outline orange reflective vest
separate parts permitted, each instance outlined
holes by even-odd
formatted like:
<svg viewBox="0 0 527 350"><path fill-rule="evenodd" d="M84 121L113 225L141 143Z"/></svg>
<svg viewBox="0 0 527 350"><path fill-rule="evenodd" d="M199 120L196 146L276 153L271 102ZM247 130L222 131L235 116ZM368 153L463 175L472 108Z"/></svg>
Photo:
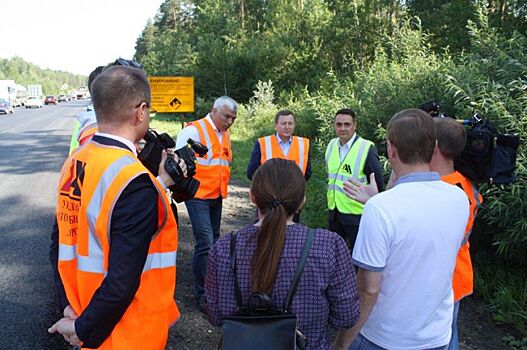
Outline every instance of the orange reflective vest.
<svg viewBox="0 0 527 350"><path fill-rule="evenodd" d="M59 251L58 268L69 303L77 314L81 315L90 302L95 291L99 288L106 276L108 268L110 242L109 229L113 208L120 195L130 181L142 174L148 174L158 192L158 230L151 242L138 289L130 305L107 339L103 343L99 349L165 349L169 326L179 318L179 312L174 300L176 272L176 257L178 241L177 226L166 193L162 186L129 150L90 142L86 146L78 148L66 161L62 170L58 191L57 218L59 230Z"/></svg>
<svg viewBox="0 0 527 350"><path fill-rule="evenodd" d="M299 167L305 176L307 167L309 148L309 139L295 136L293 136L290 148L287 156L284 155L275 135L272 135L260 138L258 140L260 146L261 156L260 163L263 164L268 160L274 158L280 158L294 161Z"/></svg>
<svg viewBox="0 0 527 350"><path fill-rule="evenodd" d="M227 188L230 178L230 163L232 160L232 154L230 136L229 131L224 132L221 144L213 127L206 119L206 117L188 124L195 126L198 131L200 142L208 147L208 153L202 158L197 155L197 160L196 173L194 178L200 181L200 185L195 197L201 199L215 199L221 197L226 199L228 192Z"/></svg>
<svg viewBox="0 0 527 350"><path fill-rule="evenodd" d="M470 206L469 219L466 227L464 239L461 247L458 253L453 278L454 301L456 302L464 297L473 293L473 271L469 248L469 239L477 212L482 202L482 197L477 190L473 183L457 171L442 177L443 181L461 188L466 194L469 200Z"/></svg>

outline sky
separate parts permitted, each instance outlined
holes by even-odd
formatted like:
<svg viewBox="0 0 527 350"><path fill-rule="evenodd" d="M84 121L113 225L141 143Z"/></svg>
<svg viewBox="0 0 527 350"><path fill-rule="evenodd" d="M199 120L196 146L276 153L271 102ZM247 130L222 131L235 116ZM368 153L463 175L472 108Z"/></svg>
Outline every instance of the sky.
<svg viewBox="0 0 527 350"><path fill-rule="evenodd" d="M43 68L66 71L78 74L88 75L95 67L109 63L119 57L131 59L135 52L135 44L149 18L153 19L163 0L0 0L0 58L10 58L18 56Z"/></svg>

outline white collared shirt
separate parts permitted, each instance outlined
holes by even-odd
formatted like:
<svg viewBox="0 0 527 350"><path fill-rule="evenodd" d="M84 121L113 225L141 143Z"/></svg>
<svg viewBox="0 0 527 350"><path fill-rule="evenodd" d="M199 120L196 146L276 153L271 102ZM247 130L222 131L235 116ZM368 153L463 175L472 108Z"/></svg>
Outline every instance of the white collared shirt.
<svg viewBox="0 0 527 350"><path fill-rule="evenodd" d="M289 139L289 140L284 142L279 136L278 133L275 133L275 138L276 136L279 145L285 157L286 155L286 158L288 154L291 146L293 137L291 135Z"/></svg>
<svg viewBox="0 0 527 350"><path fill-rule="evenodd" d="M133 152L136 157L137 155L137 149L134 143L131 141L125 138L115 135L105 133L97 132L94 135L112 139L120 142L124 144Z"/></svg>
<svg viewBox="0 0 527 350"><path fill-rule="evenodd" d="M179 149L187 145L187 139L191 138L196 141L199 141L204 144L204 140L200 140L198 130L193 124L182 129L180 133L177 135L176 144L176 149ZM217 128L212 120L210 113L204 118L213 128L215 132L220 144L221 144L224 132L220 132Z"/></svg>
<svg viewBox="0 0 527 350"><path fill-rule="evenodd" d="M343 162L349 151L355 139L357 134L355 132L353 135L347 143L343 145L340 144L340 139L338 142L339 150L339 154L341 163Z"/></svg>

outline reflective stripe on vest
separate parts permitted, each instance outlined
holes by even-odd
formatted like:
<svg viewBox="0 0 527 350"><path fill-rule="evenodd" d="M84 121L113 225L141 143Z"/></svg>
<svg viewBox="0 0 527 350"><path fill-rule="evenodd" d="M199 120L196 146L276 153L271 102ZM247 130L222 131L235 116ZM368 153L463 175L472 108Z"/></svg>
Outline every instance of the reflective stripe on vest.
<svg viewBox="0 0 527 350"><path fill-rule="evenodd" d="M356 178L353 176L345 175L341 174L337 174L331 173L333 174L328 174L328 178L330 179L334 179L339 180L345 182L353 178L363 183L366 181L367 177L365 176L359 177L361 178Z"/></svg>
<svg viewBox="0 0 527 350"><path fill-rule="evenodd" d="M197 163L201 165L208 166L214 166L218 165L225 166L229 166L230 164L229 162L223 159L209 159L197 158Z"/></svg>
<svg viewBox="0 0 527 350"><path fill-rule="evenodd" d="M261 156L260 163L262 164L268 160L274 158L280 158L294 161L299 167L305 176L307 168L307 164L309 148L309 140L301 137L293 136L288 154L284 155L276 135L270 135L258 139L260 146Z"/></svg>
<svg viewBox="0 0 527 350"><path fill-rule="evenodd" d="M59 261L71 261L77 259L77 266L79 271L98 273L106 273L102 266L102 255L100 258L79 256L77 252L77 245L68 245L59 243ZM177 259L177 252L154 253L148 254L143 270L145 272L153 269L171 267L175 267Z"/></svg>
<svg viewBox="0 0 527 350"><path fill-rule="evenodd" d="M208 130L206 124L204 123L206 123L204 118L203 118L197 121L197 123L202 128L205 141L205 146L208 148L207 157L210 160L214 159L213 158L213 145L210 136L208 132L204 132ZM199 160L204 158L200 158L199 157L198 162Z"/></svg>
<svg viewBox="0 0 527 350"><path fill-rule="evenodd" d="M334 146L338 142L338 138L331 140L328 146L328 148L326 152L325 158L325 162L326 166L328 165L330 156L332 154Z"/></svg>
<svg viewBox="0 0 527 350"><path fill-rule="evenodd" d="M373 144L369 141L361 138L357 136L357 140L352 145L342 162L340 161L339 149L336 145L338 138L331 140L327 148L325 157L328 174L328 183L327 192L328 208L332 210L336 209L340 212L346 214L361 215L364 205L348 197L343 187L344 183L352 178L364 183L368 180L364 173L364 167L369 149Z"/></svg>

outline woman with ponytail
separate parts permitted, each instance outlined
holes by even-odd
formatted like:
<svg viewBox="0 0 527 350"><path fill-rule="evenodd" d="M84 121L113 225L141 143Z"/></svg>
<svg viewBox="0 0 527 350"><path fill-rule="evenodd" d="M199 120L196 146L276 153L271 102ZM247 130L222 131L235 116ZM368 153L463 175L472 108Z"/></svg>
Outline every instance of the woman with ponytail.
<svg viewBox="0 0 527 350"><path fill-rule="evenodd" d="M250 192L251 201L258 207L259 220L256 224L237 230L236 257L237 276L244 304L253 292L264 292L271 296L275 305L283 305L296 270L308 231L308 227L292 222L293 215L304 205L306 184L303 174L294 162L278 158L269 160L259 167L254 175ZM328 326L338 330L344 330L352 327L359 319L359 301L354 270L349 251L343 239L335 233L322 229L316 229L313 244L306 261L292 305L292 311L298 318L298 328L308 339L307 349L332 349L332 342L327 331ZM226 235L219 239L209 253L209 262L205 285L209 320L214 326L221 326L221 317L233 315L237 308L234 290L234 277L231 270L230 237Z"/></svg>

